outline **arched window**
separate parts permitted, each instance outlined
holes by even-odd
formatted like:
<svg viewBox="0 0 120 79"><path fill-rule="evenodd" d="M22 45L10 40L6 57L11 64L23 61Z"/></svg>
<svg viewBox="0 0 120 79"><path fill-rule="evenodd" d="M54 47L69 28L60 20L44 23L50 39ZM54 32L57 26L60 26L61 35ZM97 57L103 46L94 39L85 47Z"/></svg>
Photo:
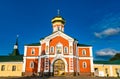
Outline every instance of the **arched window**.
<svg viewBox="0 0 120 79"><path fill-rule="evenodd" d="M12 67L12 71L16 71L16 66L14 64Z"/></svg>
<svg viewBox="0 0 120 79"><path fill-rule="evenodd" d="M5 71L5 65L2 65L1 67L1 71Z"/></svg>
<svg viewBox="0 0 120 79"><path fill-rule="evenodd" d="M87 68L87 63L85 62L82 63L83 67L83 68Z"/></svg>
<svg viewBox="0 0 120 79"><path fill-rule="evenodd" d="M50 53L54 53L54 47L52 45L50 48Z"/></svg>
<svg viewBox="0 0 120 79"><path fill-rule="evenodd" d="M35 49L33 48L32 47L31 54L35 54Z"/></svg>
<svg viewBox="0 0 120 79"><path fill-rule="evenodd" d="M34 61L30 62L30 68L34 68L34 62L32 62Z"/></svg>
<svg viewBox="0 0 120 79"><path fill-rule="evenodd" d="M82 56L86 56L86 50L84 48L82 51Z"/></svg>
<svg viewBox="0 0 120 79"><path fill-rule="evenodd" d="M60 43L59 42L56 46L56 50L57 54L61 54L62 52L62 44Z"/></svg>
<svg viewBox="0 0 120 79"><path fill-rule="evenodd" d="M68 47L65 46L64 49L64 53L67 54L68 52Z"/></svg>

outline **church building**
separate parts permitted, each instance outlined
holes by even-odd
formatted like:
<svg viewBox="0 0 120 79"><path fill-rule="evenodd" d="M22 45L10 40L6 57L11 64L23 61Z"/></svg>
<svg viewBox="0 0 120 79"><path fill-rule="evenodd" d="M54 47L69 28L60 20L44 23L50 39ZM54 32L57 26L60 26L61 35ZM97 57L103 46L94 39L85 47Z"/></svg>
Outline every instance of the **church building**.
<svg viewBox="0 0 120 79"><path fill-rule="evenodd" d="M43 38L37 43L28 44L24 46L23 66L23 75L29 76L32 75L47 75L56 76L75 75L73 76L82 75L92 75L94 72L93 58L92 51L92 46L79 43L78 42L77 40L64 33L65 22L66 22L64 18L63 17L59 15L59 12L58 15L51 20L52 24L53 32L48 36Z"/></svg>

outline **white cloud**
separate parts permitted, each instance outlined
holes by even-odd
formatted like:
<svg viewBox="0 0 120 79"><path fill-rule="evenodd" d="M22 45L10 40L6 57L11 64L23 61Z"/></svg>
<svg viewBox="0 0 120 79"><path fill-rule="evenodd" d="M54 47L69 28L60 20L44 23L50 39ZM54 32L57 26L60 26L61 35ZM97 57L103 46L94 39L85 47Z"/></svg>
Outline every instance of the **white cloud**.
<svg viewBox="0 0 120 79"><path fill-rule="evenodd" d="M107 49L102 49L96 52L96 55L99 56L114 56L115 54L119 52L120 51L113 50L115 49L105 48Z"/></svg>
<svg viewBox="0 0 120 79"><path fill-rule="evenodd" d="M95 36L99 38L103 38L103 37L116 35L120 33L120 27L116 27L118 28L110 28L106 29L101 32L97 33L96 31L94 34Z"/></svg>

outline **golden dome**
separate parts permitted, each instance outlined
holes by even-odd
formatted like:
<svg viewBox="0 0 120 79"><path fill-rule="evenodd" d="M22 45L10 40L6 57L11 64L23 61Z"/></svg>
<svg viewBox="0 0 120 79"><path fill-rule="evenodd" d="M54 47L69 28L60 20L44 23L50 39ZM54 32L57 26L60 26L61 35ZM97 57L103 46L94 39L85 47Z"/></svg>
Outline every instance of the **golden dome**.
<svg viewBox="0 0 120 79"><path fill-rule="evenodd" d="M54 17L51 21L53 23L57 22L61 22L61 23L65 24L65 19L58 15L59 16Z"/></svg>

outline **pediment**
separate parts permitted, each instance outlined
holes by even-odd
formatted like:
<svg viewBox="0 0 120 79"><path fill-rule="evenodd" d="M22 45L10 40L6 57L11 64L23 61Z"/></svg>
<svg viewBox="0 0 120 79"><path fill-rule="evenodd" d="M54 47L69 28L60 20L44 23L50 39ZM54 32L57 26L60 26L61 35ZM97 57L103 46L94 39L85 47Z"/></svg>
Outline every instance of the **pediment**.
<svg viewBox="0 0 120 79"><path fill-rule="evenodd" d="M60 31L59 31L57 32L56 32L44 38L42 41L48 41L58 36L60 36L65 39L69 41L74 41L74 38L71 37Z"/></svg>

